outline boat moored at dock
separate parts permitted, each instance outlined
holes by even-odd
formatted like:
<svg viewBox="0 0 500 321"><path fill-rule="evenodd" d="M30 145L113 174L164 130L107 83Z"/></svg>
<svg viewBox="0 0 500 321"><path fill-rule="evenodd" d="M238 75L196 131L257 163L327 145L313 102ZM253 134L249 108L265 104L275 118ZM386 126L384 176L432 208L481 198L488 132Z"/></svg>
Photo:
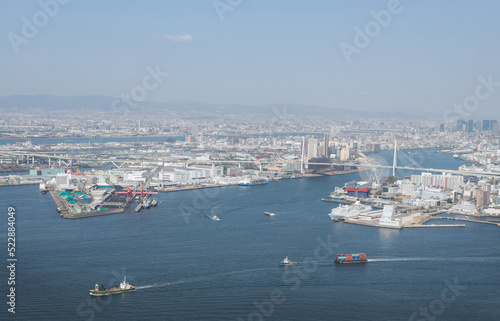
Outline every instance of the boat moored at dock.
<svg viewBox="0 0 500 321"><path fill-rule="evenodd" d="M370 205L361 204L358 200L354 204L350 205L341 205L338 207L332 209L329 215L332 220L337 221L356 216L362 214L368 214L374 210Z"/></svg>
<svg viewBox="0 0 500 321"><path fill-rule="evenodd" d="M337 254L335 258L334 262L338 264L362 263L367 263L367 258L365 253L357 253L355 254Z"/></svg>
<svg viewBox="0 0 500 321"><path fill-rule="evenodd" d="M254 179L250 178L245 178L238 183L239 186L250 186L268 184L269 182L269 181L263 178L258 178Z"/></svg>
<svg viewBox="0 0 500 321"><path fill-rule="evenodd" d="M48 190L46 184L44 183L40 183L39 185L39 189L40 193L44 194L47 193Z"/></svg>

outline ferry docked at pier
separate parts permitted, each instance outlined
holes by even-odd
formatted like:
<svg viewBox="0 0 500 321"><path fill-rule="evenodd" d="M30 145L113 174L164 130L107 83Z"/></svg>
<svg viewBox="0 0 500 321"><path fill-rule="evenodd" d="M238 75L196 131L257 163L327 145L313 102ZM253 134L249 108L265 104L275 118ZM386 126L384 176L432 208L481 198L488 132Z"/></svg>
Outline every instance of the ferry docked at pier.
<svg viewBox="0 0 500 321"><path fill-rule="evenodd" d="M290 266L297 265L300 263L296 262L293 262L288 259L288 257L287 257L282 261L280 262L280 266Z"/></svg>
<svg viewBox="0 0 500 321"><path fill-rule="evenodd" d="M343 220L347 218L357 216L361 214L367 214L373 211L373 208L369 205L362 204L357 200L354 204L350 205L342 205L342 204L338 207L332 209L329 215L332 220L337 221Z"/></svg>
<svg viewBox="0 0 500 321"><path fill-rule="evenodd" d="M256 179L248 179L248 178L239 182L238 185L243 186L250 186L267 184L270 182L262 178Z"/></svg>
<svg viewBox="0 0 500 321"><path fill-rule="evenodd" d="M95 289L91 290L90 291L90 295L95 296L100 296L116 294L128 292L135 290L135 286L130 285L127 281L126 283L126 277L124 277L124 281L120 283L120 285L119 286L115 286L111 288L104 288L103 286L99 287L99 285L95 283Z"/></svg>
<svg viewBox="0 0 500 321"><path fill-rule="evenodd" d="M44 194L47 193L48 190L46 184L44 183L40 183L39 185L39 189L40 193Z"/></svg>

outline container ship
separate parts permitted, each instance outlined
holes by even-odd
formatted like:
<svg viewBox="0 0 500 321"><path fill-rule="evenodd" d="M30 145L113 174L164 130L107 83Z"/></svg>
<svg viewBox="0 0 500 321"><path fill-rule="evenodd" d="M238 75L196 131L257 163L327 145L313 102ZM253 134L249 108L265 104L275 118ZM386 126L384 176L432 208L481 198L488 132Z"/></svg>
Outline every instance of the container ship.
<svg viewBox="0 0 500 321"><path fill-rule="evenodd" d="M124 281L120 283L120 285L119 286L115 286L111 288L107 288L101 287L100 289L98 284L95 285L95 289L91 290L90 291L90 295L95 296L100 296L116 294L128 292L135 290L135 286L130 285L127 281L126 283L126 277L124 277Z"/></svg>
<svg viewBox="0 0 500 321"><path fill-rule="evenodd" d="M357 254L337 254L334 262L338 264L361 263L363 263L367 262L367 258L365 253L359 253Z"/></svg>

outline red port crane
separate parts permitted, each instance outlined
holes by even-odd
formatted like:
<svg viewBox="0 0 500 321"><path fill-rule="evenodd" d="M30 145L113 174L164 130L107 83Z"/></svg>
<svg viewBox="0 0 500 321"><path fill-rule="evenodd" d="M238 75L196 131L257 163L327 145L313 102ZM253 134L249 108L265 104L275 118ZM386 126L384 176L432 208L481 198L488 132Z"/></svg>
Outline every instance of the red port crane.
<svg viewBox="0 0 500 321"><path fill-rule="evenodd" d="M145 195L156 194L158 194L158 192L148 191L144 191L144 185L142 181L141 184L141 190L139 191L135 191L129 188L127 190L123 191L115 192L115 194L127 194L127 203L130 201L131 195L141 195L141 199L140 201L142 202Z"/></svg>

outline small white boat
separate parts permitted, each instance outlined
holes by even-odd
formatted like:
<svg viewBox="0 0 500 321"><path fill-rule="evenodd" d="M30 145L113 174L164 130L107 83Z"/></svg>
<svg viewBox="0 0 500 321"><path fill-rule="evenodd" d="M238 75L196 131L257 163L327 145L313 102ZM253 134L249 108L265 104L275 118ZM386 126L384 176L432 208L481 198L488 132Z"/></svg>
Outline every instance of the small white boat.
<svg viewBox="0 0 500 321"><path fill-rule="evenodd" d="M288 257L287 257L282 261L280 262L280 266L286 266L297 265L300 263L296 262L293 262L288 259Z"/></svg>
<svg viewBox="0 0 500 321"><path fill-rule="evenodd" d="M270 212L264 212L264 214L268 216L273 217L275 216L275 214Z"/></svg>
<svg viewBox="0 0 500 321"><path fill-rule="evenodd" d="M220 218L218 216L214 215L213 216L209 216L209 218L215 221L220 221Z"/></svg>
<svg viewBox="0 0 500 321"><path fill-rule="evenodd" d="M39 185L39 189L40 193L44 194L48 191L47 187L45 183L40 183Z"/></svg>

